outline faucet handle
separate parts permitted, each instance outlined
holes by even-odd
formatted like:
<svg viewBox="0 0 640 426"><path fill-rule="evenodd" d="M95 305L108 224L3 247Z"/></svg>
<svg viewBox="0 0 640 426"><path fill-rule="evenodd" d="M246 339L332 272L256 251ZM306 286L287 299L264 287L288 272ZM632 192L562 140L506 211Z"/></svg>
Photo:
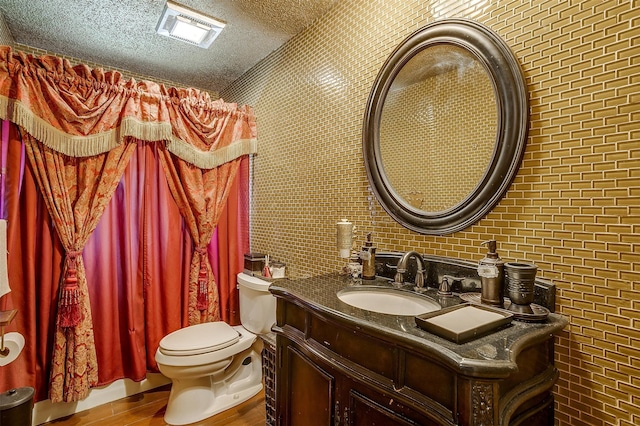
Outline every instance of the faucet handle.
<svg viewBox="0 0 640 426"><path fill-rule="evenodd" d="M443 275L442 283L441 284L441 288L442 288L446 280L446 286L447 290L446 291L448 295L452 294L452 289L455 285L455 284L459 282L462 287L463 282L465 279L465 277L458 277L450 275ZM439 289L438 293L441 294L440 289Z"/></svg>
<svg viewBox="0 0 640 426"><path fill-rule="evenodd" d="M451 296L452 294L451 289L448 278L447 276L444 276L442 280L438 289L437 294L441 296Z"/></svg>

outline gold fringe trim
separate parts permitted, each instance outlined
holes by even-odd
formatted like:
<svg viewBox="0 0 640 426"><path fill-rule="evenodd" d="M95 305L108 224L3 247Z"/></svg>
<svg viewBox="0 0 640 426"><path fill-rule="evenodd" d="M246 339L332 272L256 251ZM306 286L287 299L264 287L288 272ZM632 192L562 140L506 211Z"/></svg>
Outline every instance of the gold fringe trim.
<svg viewBox="0 0 640 426"><path fill-rule="evenodd" d="M131 136L141 140L150 141L165 141L171 139L172 132L171 123L160 123L142 122L132 117L125 117L122 121L120 127L104 132L92 135L84 136L71 135L56 128L46 121L36 115L28 109L20 102L0 96L0 118L8 119L22 127L37 140L53 150L72 157L86 157L101 154L115 148L121 144L124 137ZM10 102L13 108L10 112Z"/></svg>
<svg viewBox="0 0 640 426"><path fill-rule="evenodd" d="M257 153L257 139L242 139L237 141L226 147L213 151L201 151L189 144L173 136L171 140L167 145L168 151L185 161L202 169L212 169L245 155L253 154Z"/></svg>
<svg viewBox="0 0 640 426"><path fill-rule="evenodd" d="M10 120L9 113L9 104L10 100L9 98L4 96L0 96L0 119L6 120Z"/></svg>
<svg viewBox="0 0 640 426"><path fill-rule="evenodd" d="M70 135L56 128L30 111L20 102L15 102L14 104L12 121L22 127L36 139L46 146L56 151L69 156L76 157L87 157L103 153L115 148L119 145L119 141L117 129L112 130L105 132L87 136L80 136Z"/></svg>
<svg viewBox="0 0 640 426"><path fill-rule="evenodd" d="M132 117L125 117L122 121L120 127L120 132L121 138L128 136L134 137L141 140L148 141L169 141L172 137L172 127L170 123L160 122L142 122Z"/></svg>
<svg viewBox="0 0 640 426"><path fill-rule="evenodd" d="M212 169L242 156L257 153L257 139L244 139L237 141L226 147L213 151L200 151L192 145L180 139L173 136L171 123L142 122L132 117L127 117L122 120L120 127L109 131L93 135L83 136L70 135L56 128L46 121L34 114L20 102L0 95L0 119L10 120L23 128L36 139L51 149L71 157L86 157L100 154L108 151L120 145L124 137L129 136L146 141L167 141L167 149L173 154L185 161L202 169Z"/></svg>

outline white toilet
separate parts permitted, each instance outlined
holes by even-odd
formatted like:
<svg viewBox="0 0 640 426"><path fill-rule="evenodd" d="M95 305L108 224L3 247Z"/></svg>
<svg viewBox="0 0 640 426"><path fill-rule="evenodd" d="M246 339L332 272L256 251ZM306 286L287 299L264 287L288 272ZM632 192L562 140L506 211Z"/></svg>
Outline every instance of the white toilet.
<svg viewBox="0 0 640 426"><path fill-rule="evenodd" d="M244 402L262 390L262 365L261 352L263 345L261 340L255 335L268 333L275 321L276 301L268 290L269 282L240 272L237 276L239 292L240 318L243 326L231 326L224 322L211 322L190 326L170 333L161 340L155 358L160 372L173 381L164 419L167 423L173 425L182 425L197 422Z"/></svg>

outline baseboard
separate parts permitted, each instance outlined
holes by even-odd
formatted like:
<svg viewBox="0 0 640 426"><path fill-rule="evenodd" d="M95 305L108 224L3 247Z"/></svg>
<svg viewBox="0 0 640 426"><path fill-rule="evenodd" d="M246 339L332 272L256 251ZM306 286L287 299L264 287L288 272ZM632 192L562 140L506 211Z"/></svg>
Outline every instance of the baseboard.
<svg viewBox="0 0 640 426"><path fill-rule="evenodd" d="M128 396L133 395L171 383L171 380L158 373L148 373L146 378L140 382L135 382L131 380L127 379L118 380L108 385L91 389L87 398L81 401L70 403L53 403L49 400L40 401L34 404L33 415L33 425L38 425L64 417L114 401Z"/></svg>

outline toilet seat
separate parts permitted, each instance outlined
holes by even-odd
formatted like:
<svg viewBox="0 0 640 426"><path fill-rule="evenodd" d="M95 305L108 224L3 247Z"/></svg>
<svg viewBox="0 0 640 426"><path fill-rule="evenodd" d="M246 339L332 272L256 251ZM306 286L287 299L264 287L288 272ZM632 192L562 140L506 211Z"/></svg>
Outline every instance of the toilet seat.
<svg viewBox="0 0 640 426"><path fill-rule="evenodd" d="M174 331L161 339L159 346L159 351L166 355L173 356L179 356L198 355L216 351L226 348L235 344L240 340L240 335L235 329L225 322L220 321L216 322L209 322L195 325Z"/></svg>

